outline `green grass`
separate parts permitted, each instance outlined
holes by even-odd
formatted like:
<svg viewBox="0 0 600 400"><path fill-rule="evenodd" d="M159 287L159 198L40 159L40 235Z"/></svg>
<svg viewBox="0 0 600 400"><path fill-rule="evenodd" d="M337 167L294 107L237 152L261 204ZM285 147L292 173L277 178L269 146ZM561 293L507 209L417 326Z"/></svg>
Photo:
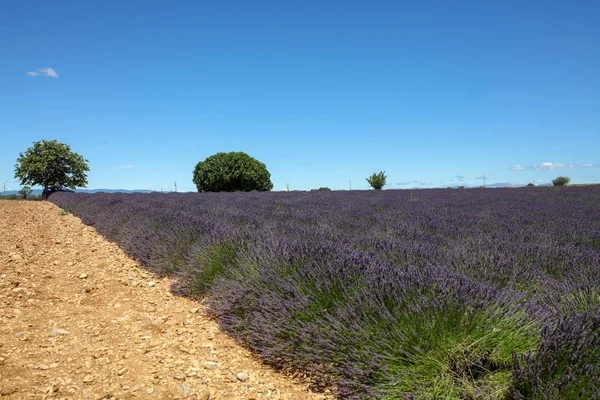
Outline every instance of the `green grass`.
<svg viewBox="0 0 600 400"><path fill-rule="evenodd" d="M539 340L539 330L535 325L526 323L526 315L505 316L485 310L475 310L466 313L457 308L426 319L431 322L425 326L421 325L419 320L408 318L401 322L412 335L401 345L409 355L388 358L388 368L397 379L393 382L384 384L383 389L390 394L385 399L398 398L402 395L413 394L419 399L502 399L511 384L512 351L519 353L536 348Z"/></svg>
<svg viewBox="0 0 600 400"><path fill-rule="evenodd" d="M230 243L218 243L212 245L205 250L198 253L195 259L195 263L198 267L193 270L193 286L191 289L191 295L199 297L205 296L211 287L214 280L221 276L225 273L228 266L236 262L236 248L234 244Z"/></svg>

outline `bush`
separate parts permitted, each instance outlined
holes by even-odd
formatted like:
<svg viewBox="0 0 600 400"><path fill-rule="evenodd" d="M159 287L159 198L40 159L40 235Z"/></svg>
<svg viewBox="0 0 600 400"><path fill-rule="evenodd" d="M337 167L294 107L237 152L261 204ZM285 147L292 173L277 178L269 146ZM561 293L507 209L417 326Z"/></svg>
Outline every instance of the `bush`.
<svg viewBox="0 0 600 400"><path fill-rule="evenodd" d="M193 181L197 188L198 192L217 192L224 191L228 192L239 191L270 191L273 187L269 172L264 164L243 152L233 152L225 153L221 152L213 155L198 163L193 172Z"/></svg>
<svg viewBox="0 0 600 400"><path fill-rule="evenodd" d="M23 199L27 199L27 198L32 192L31 186L25 185L19 192Z"/></svg>
<svg viewBox="0 0 600 400"><path fill-rule="evenodd" d="M369 177L366 178L367 181L372 188L377 190L381 190L386 184L386 180L387 176L385 175L385 171L381 171L378 173L374 173Z"/></svg>
<svg viewBox="0 0 600 400"><path fill-rule="evenodd" d="M570 178L565 176L559 176L552 181L554 187L555 186L565 186L569 184L570 182Z"/></svg>
<svg viewBox="0 0 600 400"><path fill-rule="evenodd" d="M529 183L525 186L530 187L534 187L536 186L532 183Z"/></svg>
<svg viewBox="0 0 600 400"><path fill-rule="evenodd" d="M321 187L317 189L311 189L311 191L330 191L332 190L328 187Z"/></svg>
<svg viewBox="0 0 600 400"><path fill-rule="evenodd" d="M513 380L509 398L520 399L600 399L600 387L599 383L600 369L600 307L587 309L581 314L569 315L560 319L555 327L546 326L542 333L542 340L538 349L532 353L524 354L520 357L514 354Z"/></svg>

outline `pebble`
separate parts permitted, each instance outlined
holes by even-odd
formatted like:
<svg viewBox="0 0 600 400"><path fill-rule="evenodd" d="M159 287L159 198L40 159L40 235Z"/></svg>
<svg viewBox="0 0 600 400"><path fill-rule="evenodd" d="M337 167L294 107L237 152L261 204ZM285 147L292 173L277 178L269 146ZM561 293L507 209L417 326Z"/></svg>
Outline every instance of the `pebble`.
<svg viewBox="0 0 600 400"><path fill-rule="evenodd" d="M89 375L87 375L83 378L83 382L85 383L89 383L93 381L93 377L92 376L88 374Z"/></svg>
<svg viewBox="0 0 600 400"><path fill-rule="evenodd" d="M193 395L193 392L191 387L190 384L186 383L182 383L184 384L179 385L177 389L178 393L186 397Z"/></svg>
<svg viewBox="0 0 600 400"><path fill-rule="evenodd" d="M177 372L173 374L173 377L174 379L184 381L186 379L187 375L185 373L181 372Z"/></svg>
<svg viewBox="0 0 600 400"><path fill-rule="evenodd" d="M85 279L89 276L85 273L83 273L79 275L79 279Z"/></svg>
<svg viewBox="0 0 600 400"><path fill-rule="evenodd" d="M146 284L150 287L154 287L156 284L155 282L151 281Z"/></svg>
<svg viewBox="0 0 600 400"><path fill-rule="evenodd" d="M237 373L236 377L238 381L244 382L248 380L249 378L248 374L243 372L239 372L241 373Z"/></svg>
<svg viewBox="0 0 600 400"><path fill-rule="evenodd" d="M70 332L64 329L53 329L50 333L50 335L48 336L55 337L64 335L68 335Z"/></svg>
<svg viewBox="0 0 600 400"><path fill-rule="evenodd" d="M211 370L217 370L218 368L218 363L214 362L212 362L208 361L203 364L204 367Z"/></svg>
<svg viewBox="0 0 600 400"><path fill-rule="evenodd" d="M199 308L193 308L189 310L191 314L192 313L197 313L199 312Z"/></svg>
<svg viewBox="0 0 600 400"><path fill-rule="evenodd" d="M197 398L199 400L209 400L211 397L210 392L208 389L204 389L198 393Z"/></svg>

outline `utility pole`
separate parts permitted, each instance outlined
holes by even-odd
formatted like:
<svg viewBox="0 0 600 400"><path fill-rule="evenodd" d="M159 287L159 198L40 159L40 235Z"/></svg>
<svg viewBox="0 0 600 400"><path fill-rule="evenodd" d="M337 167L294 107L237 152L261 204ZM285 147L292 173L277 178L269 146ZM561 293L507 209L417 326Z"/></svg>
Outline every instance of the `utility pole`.
<svg viewBox="0 0 600 400"><path fill-rule="evenodd" d="M6 182L8 181L4 181L3 186L3 196L5 196L6 190Z"/></svg>
<svg viewBox="0 0 600 400"><path fill-rule="evenodd" d="M177 192L177 182L174 182L174 191Z"/></svg>
<svg viewBox="0 0 600 400"><path fill-rule="evenodd" d="M350 187L350 192L352 189L352 184L351 180L349 181Z"/></svg>
<svg viewBox="0 0 600 400"><path fill-rule="evenodd" d="M485 172L483 175L483 185L484 189L486 186L485 181L486 177L485 176Z"/></svg>

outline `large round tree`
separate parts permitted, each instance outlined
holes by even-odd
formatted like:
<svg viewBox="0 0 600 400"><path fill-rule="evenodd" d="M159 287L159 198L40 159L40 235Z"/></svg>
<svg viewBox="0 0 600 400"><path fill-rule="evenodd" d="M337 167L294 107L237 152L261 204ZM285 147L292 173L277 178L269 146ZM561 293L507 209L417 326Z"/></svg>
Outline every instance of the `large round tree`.
<svg viewBox="0 0 600 400"><path fill-rule="evenodd" d="M193 174L193 180L199 192L240 191L268 191L272 189L273 185L270 179L270 174L265 164L243 152L228 152L230 153L219 152L198 163L195 167Z"/></svg>
<svg viewBox="0 0 600 400"><path fill-rule="evenodd" d="M20 179L22 185L43 186L43 198L47 198L48 194L62 188L67 188L74 189L77 187L85 187L87 184L87 178L86 173L89 169L87 164L87 160L80 155L72 151L69 145L53 140L48 141L44 140L38 142L34 142L32 147L28 148L24 153L20 153L15 166L15 178Z"/></svg>

